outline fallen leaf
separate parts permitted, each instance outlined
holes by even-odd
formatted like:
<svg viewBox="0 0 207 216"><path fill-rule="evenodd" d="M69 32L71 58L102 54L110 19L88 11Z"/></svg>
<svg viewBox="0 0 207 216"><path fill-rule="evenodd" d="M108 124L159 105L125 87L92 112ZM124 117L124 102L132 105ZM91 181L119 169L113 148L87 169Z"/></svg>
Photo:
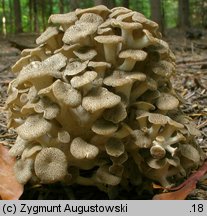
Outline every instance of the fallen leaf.
<svg viewBox="0 0 207 216"><path fill-rule="evenodd" d="M178 190L173 192L164 193L156 195L153 198L153 200L185 200L188 195L195 189L196 189L196 182L192 182L194 181L190 182L190 183L185 185L185 186Z"/></svg>
<svg viewBox="0 0 207 216"><path fill-rule="evenodd" d="M186 180L183 183L176 187L168 188L162 188L169 191L173 191L175 192L171 192L159 194L154 196L153 199L154 200L184 200L196 187L197 182L207 173L207 160L201 167Z"/></svg>
<svg viewBox="0 0 207 216"><path fill-rule="evenodd" d="M0 143L0 196L2 200L15 200L19 199L19 198L23 192L23 185L19 184L16 179L13 171L13 167L15 162L15 159L11 157L10 157L8 153L9 149L4 146Z"/></svg>

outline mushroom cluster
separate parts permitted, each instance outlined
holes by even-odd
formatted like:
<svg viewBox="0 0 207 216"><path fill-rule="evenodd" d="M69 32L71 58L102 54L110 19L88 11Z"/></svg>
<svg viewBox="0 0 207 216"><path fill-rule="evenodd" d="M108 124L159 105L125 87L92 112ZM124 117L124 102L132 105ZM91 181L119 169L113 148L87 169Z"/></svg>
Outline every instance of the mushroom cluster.
<svg viewBox="0 0 207 216"><path fill-rule="evenodd" d="M50 15L49 26L36 40L38 47L33 49L26 49L22 51L22 58L11 68L18 76L9 84L6 107L8 111L8 128L15 128L18 136L10 151L10 155L18 158L14 168L17 179L22 185L31 180L45 184L61 181L68 184L76 184L96 186L106 192L113 186L126 187L142 184L142 179L146 178L159 183L163 186L168 187L175 183L177 179L185 177L191 169L198 167L202 161L202 152L194 141L194 137L200 134L190 118L184 115L179 107L183 100L172 87L170 78L175 71L175 58L167 43L162 40L157 24L138 12L122 7L117 7L110 10L102 5L86 9L78 9L71 13Z"/></svg>

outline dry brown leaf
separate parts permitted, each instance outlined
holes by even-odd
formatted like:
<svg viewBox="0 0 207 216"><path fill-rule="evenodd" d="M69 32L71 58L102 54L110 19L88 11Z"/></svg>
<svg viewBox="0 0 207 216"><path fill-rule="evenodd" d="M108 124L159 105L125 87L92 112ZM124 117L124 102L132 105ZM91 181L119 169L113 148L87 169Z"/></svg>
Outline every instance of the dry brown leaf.
<svg viewBox="0 0 207 216"><path fill-rule="evenodd" d="M190 182L190 183L185 185L185 186L178 190L173 192L164 193L156 195L153 198L153 200L185 200L188 195L196 188L196 182L192 182L194 181Z"/></svg>
<svg viewBox="0 0 207 216"><path fill-rule="evenodd" d="M7 148L0 143L0 198L3 200L18 200L23 192L23 185L19 184L16 179L14 175L13 168L15 161L15 159L9 156L8 152L8 148Z"/></svg>
<svg viewBox="0 0 207 216"><path fill-rule="evenodd" d="M153 200L184 200L196 187L197 182L207 173L207 160L199 169L199 170L192 174L190 177L177 187L169 188L167 190L173 191L175 192L164 193L156 195L153 198ZM167 189L165 188L164 188L162 189Z"/></svg>

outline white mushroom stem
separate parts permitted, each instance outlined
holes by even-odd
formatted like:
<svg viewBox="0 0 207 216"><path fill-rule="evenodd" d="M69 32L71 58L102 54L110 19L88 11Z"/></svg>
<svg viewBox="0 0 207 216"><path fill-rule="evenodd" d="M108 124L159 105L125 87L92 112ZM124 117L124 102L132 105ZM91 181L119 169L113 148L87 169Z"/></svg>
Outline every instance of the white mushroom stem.
<svg viewBox="0 0 207 216"><path fill-rule="evenodd" d="M155 144L159 145L165 149L166 149L166 151L170 152L172 156L172 157L176 154L177 150L177 147L172 147L171 145L175 144L186 139L185 138L181 133L178 133L176 136L168 138L169 139L165 139L165 137L161 137L162 139L159 138L160 136L155 139L157 140L153 141L153 144Z"/></svg>
<svg viewBox="0 0 207 216"><path fill-rule="evenodd" d="M116 44L112 43L106 43L102 45L104 46L104 48L105 60L110 63L115 64L116 64L116 60L117 54L120 50L120 46L118 46L117 42Z"/></svg>
<svg viewBox="0 0 207 216"><path fill-rule="evenodd" d="M157 136L160 129L162 125L160 124L153 124L149 130L148 129L149 136L153 139Z"/></svg>
<svg viewBox="0 0 207 216"><path fill-rule="evenodd" d="M135 39L133 37L129 37L128 41L127 39L128 46L133 48L134 49L141 49L150 45L154 43L151 41L146 33L144 33L144 34L141 38Z"/></svg>
<svg viewBox="0 0 207 216"><path fill-rule="evenodd" d="M121 65L117 68L124 71L131 71L134 67L136 63L136 60L130 58L126 58L122 64L123 65Z"/></svg>
<svg viewBox="0 0 207 216"><path fill-rule="evenodd" d="M133 82L129 83L128 83L122 86L120 86L116 87L116 93L121 93L121 95L123 95L127 98L125 98L127 105L129 102L130 98L131 90L133 83Z"/></svg>

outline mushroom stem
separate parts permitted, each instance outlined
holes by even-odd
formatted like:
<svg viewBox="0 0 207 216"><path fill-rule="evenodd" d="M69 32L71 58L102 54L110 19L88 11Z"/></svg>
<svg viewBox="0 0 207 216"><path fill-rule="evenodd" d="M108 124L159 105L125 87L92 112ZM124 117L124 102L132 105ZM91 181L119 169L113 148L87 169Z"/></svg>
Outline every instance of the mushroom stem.
<svg viewBox="0 0 207 216"><path fill-rule="evenodd" d="M166 137L164 138L167 139L175 132L175 127L174 127L171 125L167 124L164 129L159 135L160 136Z"/></svg>
<svg viewBox="0 0 207 216"><path fill-rule="evenodd" d="M141 82L136 88L132 90L131 94L130 98L131 96L131 101L132 103L136 101L137 97L138 98L148 90L148 87L147 82Z"/></svg>
<svg viewBox="0 0 207 216"><path fill-rule="evenodd" d="M117 68L124 71L131 71L134 67L136 63L136 60L131 59L127 58L126 58L122 64L123 65L121 65Z"/></svg>
<svg viewBox="0 0 207 216"><path fill-rule="evenodd" d="M108 43L104 44L103 43L104 48L105 60L110 63L115 64L116 64L116 60L118 49L118 48L117 44L111 44L113 43L107 44Z"/></svg>
<svg viewBox="0 0 207 216"><path fill-rule="evenodd" d="M127 105L129 103L131 90L133 82L126 84L122 86L117 86L116 89L116 93L121 93L121 95L125 95L127 97L125 98Z"/></svg>

